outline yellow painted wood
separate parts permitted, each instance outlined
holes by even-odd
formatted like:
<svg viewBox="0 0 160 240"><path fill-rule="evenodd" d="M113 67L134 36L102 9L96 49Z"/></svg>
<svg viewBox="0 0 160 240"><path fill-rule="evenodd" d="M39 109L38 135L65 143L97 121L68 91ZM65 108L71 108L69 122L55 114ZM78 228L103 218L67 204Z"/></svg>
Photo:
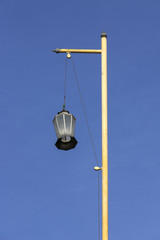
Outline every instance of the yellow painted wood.
<svg viewBox="0 0 160 240"><path fill-rule="evenodd" d="M106 34L102 34L101 39L101 47L102 51L101 58L101 62L102 80L102 84L101 88L102 96L102 240L108 240L108 130L107 111L107 36L104 35Z"/></svg>
<svg viewBox="0 0 160 240"><path fill-rule="evenodd" d="M101 54L101 50L97 49L99 50L95 49L56 49L51 51L54 51L52 52L61 53L84 53L97 54Z"/></svg>

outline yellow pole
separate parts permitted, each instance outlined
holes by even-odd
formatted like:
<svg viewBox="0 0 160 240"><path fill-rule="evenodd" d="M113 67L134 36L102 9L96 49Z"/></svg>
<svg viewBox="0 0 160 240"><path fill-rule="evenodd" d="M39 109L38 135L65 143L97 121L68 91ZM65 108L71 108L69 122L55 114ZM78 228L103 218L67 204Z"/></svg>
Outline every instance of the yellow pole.
<svg viewBox="0 0 160 240"><path fill-rule="evenodd" d="M108 132L107 113L107 34L103 32L101 36L101 65L102 77L102 81L101 86L102 90L102 240L108 240Z"/></svg>

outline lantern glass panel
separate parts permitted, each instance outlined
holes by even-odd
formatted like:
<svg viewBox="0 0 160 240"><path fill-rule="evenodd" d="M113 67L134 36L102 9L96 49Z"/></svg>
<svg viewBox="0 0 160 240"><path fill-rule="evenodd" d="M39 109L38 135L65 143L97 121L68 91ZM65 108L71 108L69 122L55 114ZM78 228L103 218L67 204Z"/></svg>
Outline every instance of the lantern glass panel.
<svg viewBox="0 0 160 240"><path fill-rule="evenodd" d="M72 131L71 126L71 115L69 114L65 114L65 129L66 135L71 135L71 129Z"/></svg>
<svg viewBox="0 0 160 240"><path fill-rule="evenodd" d="M72 127L71 125L72 129L72 136L74 136L75 130L75 124L76 120L73 116L72 118Z"/></svg>
<svg viewBox="0 0 160 240"><path fill-rule="evenodd" d="M58 129L60 137L63 137L61 136L65 135L64 123L63 114L61 114L57 115L57 117Z"/></svg>
<svg viewBox="0 0 160 240"><path fill-rule="evenodd" d="M54 126L56 133L57 138L60 138L60 136L57 122L57 117L56 115L53 121Z"/></svg>

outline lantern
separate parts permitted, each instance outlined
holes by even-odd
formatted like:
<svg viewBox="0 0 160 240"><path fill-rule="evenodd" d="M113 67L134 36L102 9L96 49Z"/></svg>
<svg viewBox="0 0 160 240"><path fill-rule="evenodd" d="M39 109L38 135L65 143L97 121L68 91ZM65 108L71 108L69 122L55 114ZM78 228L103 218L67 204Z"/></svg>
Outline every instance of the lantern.
<svg viewBox="0 0 160 240"><path fill-rule="evenodd" d="M58 149L65 150L69 150L73 148L77 145L77 141L74 136L75 128L75 124L76 120L74 116L67 111L65 110L64 110L60 112L54 117L53 122L57 137L57 141L55 144Z"/></svg>

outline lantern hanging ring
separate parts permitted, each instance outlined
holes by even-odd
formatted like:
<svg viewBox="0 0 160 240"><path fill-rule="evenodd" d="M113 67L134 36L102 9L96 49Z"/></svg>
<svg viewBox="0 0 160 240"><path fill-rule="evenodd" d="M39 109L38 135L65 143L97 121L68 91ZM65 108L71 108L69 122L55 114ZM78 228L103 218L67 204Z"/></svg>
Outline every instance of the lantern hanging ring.
<svg viewBox="0 0 160 240"><path fill-rule="evenodd" d="M71 57L71 56L70 52L67 52L67 58L70 59Z"/></svg>

